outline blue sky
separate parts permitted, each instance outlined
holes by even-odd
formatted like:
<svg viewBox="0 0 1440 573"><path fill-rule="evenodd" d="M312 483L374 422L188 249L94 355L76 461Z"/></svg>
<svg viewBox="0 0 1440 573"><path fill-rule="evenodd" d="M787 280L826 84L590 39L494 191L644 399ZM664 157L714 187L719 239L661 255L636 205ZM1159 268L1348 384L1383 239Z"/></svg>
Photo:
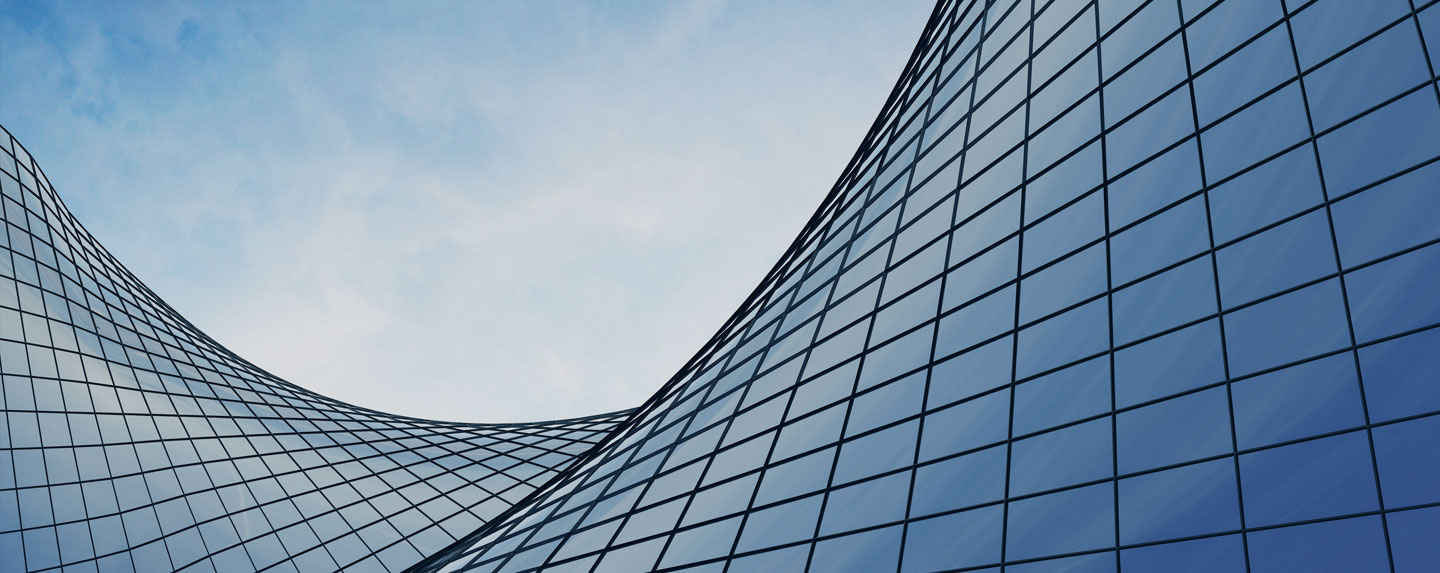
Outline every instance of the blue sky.
<svg viewBox="0 0 1440 573"><path fill-rule="evenodd" d="M509 421L577 416L638 405L690 357L767 271L832 184L878 111L928 15L931 2L574 2L216 3L150 2L138 7L108 2L33 3L0 0L0 121L32 151L77 217L122 261L196 325L239 354L296 384L360 405L408 415L463 421Z"/></svg>

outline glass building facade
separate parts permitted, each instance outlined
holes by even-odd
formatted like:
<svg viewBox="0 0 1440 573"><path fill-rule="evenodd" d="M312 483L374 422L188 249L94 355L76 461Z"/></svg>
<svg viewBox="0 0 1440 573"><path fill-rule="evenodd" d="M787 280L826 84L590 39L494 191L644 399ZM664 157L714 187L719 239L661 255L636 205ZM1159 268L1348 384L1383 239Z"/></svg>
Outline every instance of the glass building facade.
<svg viewBox="0 0 1440 573"><path fill-rule="evenodd" d="M525 424L474 424L439 422L385 414L319 396L269 374L233 354L189 324L108 254L66 209L27 151L0 129L0 187L4 224L0 237L0 571L154 572L159 571L400 571L476 530L552 479L627 419L629 411L570 420Z"/></svg>
<svg viewBox="0 0 1440 573"><path fill-rule="evenodd" d="M327 400L263 373L196 331L118 265L73 221L18 144L3 154L7 260L0 261L0 350L8 458L0 462L0 552L5 570L301 569L384 568L430 572L1067 571L1432 571L1440 569L1440 124L1440 4L1419 0L941 0L876 122L820 207L766 278L698 353L638 409L588 419L510 426L450 424L390 416Z"/></svg>

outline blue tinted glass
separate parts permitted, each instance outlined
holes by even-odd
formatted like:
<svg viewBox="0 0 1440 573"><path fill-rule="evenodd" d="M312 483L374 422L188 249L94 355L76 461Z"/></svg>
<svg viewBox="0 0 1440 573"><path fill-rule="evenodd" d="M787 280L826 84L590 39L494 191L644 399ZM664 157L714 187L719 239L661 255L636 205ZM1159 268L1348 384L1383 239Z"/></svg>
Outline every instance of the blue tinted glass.
<svg viewBox="0 0 1440 573"><path fill-rule="evenodd" d="M1026 323L1048 315L1105 291L1107 284L1105 275L1107 271L1105 249L1102 243L1060 261L1022 280L1020 294L1020 322Z"/></svg>
<svg viewBox="0 0 1440 573"><path fill-rule="evenodd" d="M1172 92L1158 102L1117 126L1107 136L1107 164L1110 172L1122 172L1194 132L1194 120L1189 92L1183 89Z"/></svg>
<svg viewBox="0 0 1440 573"><path fill-rule="evenodd" d="M1209 192L1212 222L1216 244L1222 244L1300 211L1306 207L1319 204L1322 198L1320 180L1312 148L1300 147L1220 185Z"/></svg>
<svg viewBox="0 0 1440 573"><path fill-rule="evenodd" d="M1177 28L1179 23L1179 12L1176 6L1171 6L1165 2L1150 2L1147 6L1110 32L1103 42L1102 49L1104 56L1102 65L1109 75L1121 69ZM1123 17L1120 13L1127 11L1116 7L1112 7L1108 10L1102 9L1101 13L1105 15L1107 20L1118 21Z"/></svg>
<svg viewBox="0 0 1440 573"><path fill-rule="evenodd" d="M1365 381L1365 391L1372 422L1385 421L1410 415L1440 410L1440 384L1436 383L1436 372L1440 372L1440 354L1433 349L1440 348L1440 330L1430 330L1360 349L1359 353L1361 368Z"/></svg>
<svg viewBox="0 0 1440 573"><path fill-rule="evenodd" d="M1311 114L1317 131L1325 130L1424 81L1429 75L1419 38L1413 25L1400 25L1392 28L1310 73L1305 80Z"/></svg>
<svg viewBox="0 0 1440 573"><path fill-rule="evenodd" d="M1395 571L1406 573L1427 571L1440 561L1440 544L1435 543L1436 538L1440 538L1440 508L1432 507L1423 509L1392 513L1387 516L1387 524Z"/></svg>
<svg viewBox="0 0 1440 573"><path fill-rule="evenodd" d="M1402 507L1440 501L1440 441L1435 438L1440 435L1440 418L1430 417L1374 428L1373 433L1374 447L1379 468L1382 493L1387 507Z"/></svg>
<svg viewBox="0 0 1440 573"><path fill-rule="evenodd" d="M1114 236L1111 240L1112 262L1111 266L1112 280L1115 285L1122 285L1190 256L1203 252L1209 247L1204 198L1196 197L1143 222Z"/></svg>
<svg viewBox="0 0 1440 573"><path fill-rule="evenodd" d="M1112 229L1124 227L1201 187L1199 156L1194 141L1190 140L1159 156L1111 183L1108 187L1110 224ZM1115 256L1117 263L1127 263L1131 256L1116 251Z"/></svg>
<svg viewBox="0 0 1440 573"><path fill-rule="evenodd" d="M1251 571L1257 573L1276 573L1296 571L1338 573L1388 570L1385 538L1379 518L1371 516L1254 532L1248 535Z"/></svg>
<svg viewBox="0 0 1440 573"><path fill-rule="evenodd" d="M815 495L755 512L747 517L735 551L744 552L808 539L813 536L814 527L820 515L822 496Z"/></svg>
<svg viewBox="0 0 1440 573"><path fill-rule="evenodd" d="M941 286L939 281L933 281L926 286L905 296L879 312L876 317L871 336L872 345L889 339L917 325L932 319L937 313ZM924 345L927 356L929 349L928 340Z"/></svg>
<svg viewBox="0 0 1440 573"><path fill-rule="evenodd" d="M1012 239L970 260L948 274L945 280L944 305L947 311L980 295L1000 285L1015 279L1017 275L1019 239Z"/></svg>
<svg viewBox="0 0 1440 573"><path fill-rule="evenodd" d="M966 507L1000 499L1004 492L1006 449L1003 445L990 448L917 468L912 501L911 515L914 516ZM957 488L955 484L966 484Z"/></svg>
<svg viewBox="0 0 1440 573"><path fill-rule="evenodd" d="M1285 26L1275 28L1197 77L1194 84L1198 117L1202 125L1212 123L1296 75L1289 37ZM1268 0L1225 2L1224 7L1263 6L1263 10L1279 15L1279 3ZM1204 66L1196 58L1196 42L1207 37L1192 34L1190 43L1192 63L1196 70ZM1203 18L1200 23L1212 21L1213 13ZM1224 49L1234 48L1233 43Z"/></svg>
<svg viewBox="0 0 1440 573"><path fill-rule="evenodd" d="M740 516L679 532L674 535L660 562L660 567L670 567L722 556L728 553L741 523ZM635 565L641 565L638 561Z"/></svg>
<svg viewBox="0 0 1440 573"><path fill-rule="evenodd" d="M1013 337L1008 336L981 346L937 364L933 367L929 391L926 401L927 408L934 409L977 394L1010 382L1013 356Z"/></svg>
<svg viewBox="0 0 1440 573"><path fill-rule="evenodd" d="M920 457L922 461L965 451L1006 439L1008 427L1009 392L997 392L926 415L924 423L926 430L921 439Z"/></svg>
<svg viewBox="0 0 1440 573"><path fill-rule="evenodd" d="M1108 347L1108 317L1106 300L1100 299L1071 310L1025 329L1019 333L1016 368L1017 378L1032 375L1103 350Z"/></svg>
<svg viewBox="0 0 1440 573"><path fill-rule="evenodd" d="M1239 448L1246 449L1358 426L1364 423L1364 414L1352 356L1347 353L1329 357L1234 383L1232 387L1236 433Z"/></svg>
<svg viewBox="0 0 1440 573"><path fill-rule="evenodd" d="M1215 290L1211 263L1208 258L1200 258L1114 293L1113 298L1114 335L1116 344L1123 344L1213 314L1215 310Z"/></svg>
<svg viewBox="0 0 1440 573"><path fill-rule="evenodd" d="M1027 146L1030 173L1037 173L1053 164L1099 134L1100 130L1099 105L1097 95L1091 97L1033 135Z"/></svg>
<svg viewBox="0 0 1440 573"><path fill-rule="evenodd" d="M926 365L930 360L934 329L933 325L927 325L870 352L865 356L857 389L867 389L877 384Z"/></svg>
<svg viewBox="0 0 1440 573"><path fill-rule="evenodd" d="M1423 30L1423 35L1428 38L1440 37L1440 9L1433 5L1421 12L1418 19ZM1430 58L1432 62L1440 60L1440 46L1435 43L1426 41Z"/></svg>
<svg viewBox="0 0 1440 573"><path fill-rule="evenodd" d="M846 429L846 436L852 436L920 412L923 403L926 377L924 372L918 372L856 398L852 407Z"/></svg>
<svg viewBox="0 0 1440 573"><path fill-rule="evenodd" d="M1278 20L1283 14L1281 2L1273 0L1224 1L1192 23L1187 32L1192 67L1197 70L1208 66L1220 56L1261 31L1268 25ZM1196 13L1186 10L1186 16L1191 17Z"/></svg>
<svg viewBox="0 0 1440 573"><path fill-rule="evenodd" d="M1440 209L1440 194L1433 191L1440 186L1440 164L1432 164L1337 202L1332 207L1336 235L1342 261L1348 268L1423 242L1440 238L1440 219L1431 215Z"/></svg>
<svg viewBox="0 0 1440 573"><path fill-rule="evenodd" d="M1115 554L1111 552L1092 554L1026 563L1007 565L1004 570L1014 573L1047 573L1051 572L1074 573L1110 573L1116 570Z"/></svg>
<svg viewBox="0 0 1440 573"><path fill-rule="evenodd" d="M602 558L595 572L617 573L654 568L656 560L667 541L666 537L635 544L607 552Z"/></svg>
<svg viewBox="0 0 1440 573"><path fill-rule="evenodd" d="M1377 30L1384 25L1404 15L1409 7L1401 0L1377 0L1360 5L1346 0L1321 0L1292 15L1291 24L1294 30L1296 48L1303 67L1308 68ZM1302 4L1291 3L1290 10L1297 10Z"/></svg>
<svg viewBox="0 0 1440 573"><path fill-rule="evenodd" d="M1003 507L998 505L910 523L906 535L902 572L932 571L976 566L1000 561Z"/></svg>
<svg viewBox="0 0 1440 573"><path fill-rule="evenodd" d="M1224 363L1221 350L1219 320L1210 320L1115 352L1115 380L1117 405L1123 407L1163 397L1224 379Z"/></svg>
<svg viewBox="0 0 1440 573"><path fill-rule="evenodd" d="M1435 285L1440 284L1440 245L1434 245L1348 274L1346 278L1352 316L1357 342L1363 342L1415 328L1440 322L1440 296L1435 296Z"/></svg>
<svg viewBox="0 0 1440 573"><path fill-rule="evenodd" d="M1121 570L1127 573L1239 573L1247 570L1243 543L1239 535L1226 536L1135 548L1122 551L1120 556Z"/></svg>
<svg viewBox="0 0 1440 573"><path fill-rule="evenodd" d="M1022 262L1024 272L1029 272L1103 235L1104 231L1104 199L1099 193L1091 195L1052 215L1024 232Z"/></svg>
<svg viewBox="0 0 1440 573"><path fill-rule="evenodd" d="M766 504L823 488L828 480L835 454L834 448L830 448L789 461L766 469L755 499L755 504Z"/></svg>
<svg viewBox="0 0 1440 573"><path fill-rule="evenodd" d="M1119 414L1117 418L1118 466L1121 473L1143 470L1230 452L1231 448L1228 405L1224 387L1212 389L1162 402Z"/></svg>
<svg viewBox="0 0 1440 573"><path fill-rule="evenodd" d="M1440 155L1440 139L1428 136L1440 131L1440 108L1432 91L1420 90L1321 137L1318 143L1328 191L1331 196L1337 196Z"/></svg>
<svg viewBox="0 0 1440 573"><path fill-rule="evenodd" d="M910 484L910 472L902 472L834 490L828 495L819 533L825 535L857 529L904 519Z"/></svg>
<svg viewBox="0 0 1440 573"><path fill-rule="evenodd" d="M1092 143L1083 150L1065 160L1027 185L1025 201L1026 223L1030 223L1056 209L1097 186L1101 183L1100 144ZM1077 70L1091 72L1087 75L1093 78L1093 71L1076 66ZM1098 126L1093 134L1099 132Z"/></svg>
<svg viewBox="0 0 1440 573"><path fill-rule="evenodd" d="M936 356L944 356L967 348L1013 328L1016 297L1015 287L1011 286L980 299L941 319L935 351Z"/></svg>
<svg viewBox="0 0 1440 573"><path fill-rule="evenodd" d="M1240 459L1241 475L1247 524L1251 526L1283 523L1367 511L1377 509L1375 482L1367 439L1364 432L1355 432L1243 455Z"/></svg>
<svg viewBox="0 0 1440 573"><path fill-rule="evenodd" d="M806 545L789 547L734 559L730 563L731 570L742 571L782 571L803 570L810 554L810 546ZM691 569L685 569L686 573L700 573Z"/></svg>
<svg viewBox="0 0 1440 573"><path fill-rule="evenodd" d="M1012 459L1010 473L1011 495L1028 494L1112 476L1113 462L1111 452L1111 423L1108 417L1088 422L1017 441L1012 446Z"/></svg>
<svg viewBox="0 0 1440 573"><path fill-rule="evenodd" d="M1336 349L1348 344L1349 338L1338 281L1332 280L1287 294L1224 316L1228 356L1232 375L1242 375Z"/></svg>
<svg viewBox="0 0 1440 573"><path fill-rule="evenodd" d="M1291 84L1201 133L1207 177L1213 181L1226 178L1308 137L1309 132L1299 86Z"/></svg>
<svg viewBox="0 0 1440 573"><path fill-rule="evenodd" d="M1127 544L1178 538L1239 528L1240 522L1234 463L1229 459L1222 459L1121 480L1119 484L1120 543Z"/></svg>
<svg viewBox="0 0 1440 573"><path fill-rule="evenodd" d="M1329 221L1324 211L1315 211L1222 249L1216 253L1222 301L1227 308L1248 302L1272 293L1336 272L1334 249L1329 228Z"/></svg>
<svg viewBox="0 0 1440 573"><path fill-rule="evenodd" d="M1182 39L1177 35L1164 43L1154 51L1143 57L1130 68L1112 79L1103 89L1107 125L1115 125L1184 80L1186 76L1186 65ZM1106 67L1107 76L1114 75L1119 69ZM1152 9L1164 10L1164 7L1152 2Z"/></svg>
<svg viewBox="0 0 1440 573"><path fill-rule="evenodd" d="M894 567L899 558L902 531L901 527L896 526L827 540L816 543L809 570L818 571L832 571L846 573L867 573Z"/></svg>
<svg viewBox="0 0 1440 573"><path fill-rule="evenodd" d="M1013 432L1017 435L1023 435L1107 411L1110 405L1110 361L1104 356L1037 378L1015 387L1015 415Z"/></svg>
<svg viewBox="0 0 1440 573"><path fill-rule="evenodd" d="M836 466L834 479L835 483L844 483L913 464L919 421L912 421L853 440L842 445L839 459Z"/></svg>
<svg viewBox="0 0 1440 573"><path fill-rule="evenodd" d="M1006 528L1006 559L1028 559L1112 546L1114 542L1114 508L1113 485L1107 483L1054 493L1011 503Z"/></svg>

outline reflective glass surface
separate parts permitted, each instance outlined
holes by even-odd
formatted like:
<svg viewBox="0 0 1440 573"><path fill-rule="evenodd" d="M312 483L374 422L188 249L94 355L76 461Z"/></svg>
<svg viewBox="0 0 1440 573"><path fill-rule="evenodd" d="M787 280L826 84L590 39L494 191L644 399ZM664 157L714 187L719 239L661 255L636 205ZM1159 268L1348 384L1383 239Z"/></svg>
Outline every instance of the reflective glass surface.
<svg viewBox="0 0 1440 573"><path fill-rule="evenodd" d="M317 397L251 367L190 327L109 257L70 217L24 151L7 139L0 164L7 232L0 235L0 346L6 456L0 458L0 552L7 568L44 569L73 564L152 570L199 564L221 570L415 568L419 571L1423 571L1437 569L1440 495L1440 289L1440 91L1434 74L1440 6L1419 0L944 0L936 6L894 90L837 183L768 276L698 352L639 409L596 418L506 427L446 424L386 416Z"/></svg>

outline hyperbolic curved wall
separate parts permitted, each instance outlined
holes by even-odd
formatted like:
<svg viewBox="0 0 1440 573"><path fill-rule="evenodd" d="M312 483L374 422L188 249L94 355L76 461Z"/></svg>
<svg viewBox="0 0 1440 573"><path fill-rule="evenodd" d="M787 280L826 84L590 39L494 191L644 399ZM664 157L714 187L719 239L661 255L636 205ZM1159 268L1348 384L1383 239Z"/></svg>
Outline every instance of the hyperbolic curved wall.
<svg viewBox="0 0 1440 573"><path fill-rule="evenodd" d="M0 128L0 186L5 232L0 234L0 532L0 571L78 570L119 571L213 570L400 571L478 528L551 479L623 420L628 411L570 420L521 424L474 424L431 421L384 414L322 397L275 377L237 357L185 321L105 251L67 211L30 155Z"/></svg>
<svg viewBox="0 0 1440 573"><path fill-rule="evenodd" d="M1432 60L1440 43L1440 7L1419 1L1282 0L941 1L875 128L793 249L707 349L602 446L541 492L417 569L428 571L918 571L953 570L1068 571L1430 571L1440 566L1440 329L1440 99Z"/></svg>
<svg viewBox="0 0 1440 573"><path fill-rule="evenodd" d="M1440 563L1440 292L1440 95L1431 51L1440 39L1440 5L1406 0L1007 0L940 2L886 106L830 194L773 271L698 354L638 410L580 420L511 426L448 424L388 416L320 398L253 368L189 326L100 249L68 215L18 145L19 169L2 160L8 259L0 259L0 358L7 423L0 477L0 558L7 570L93 562L103 570L195 568L405 568L421 571L983 571L1431 571Z"/></svg>

